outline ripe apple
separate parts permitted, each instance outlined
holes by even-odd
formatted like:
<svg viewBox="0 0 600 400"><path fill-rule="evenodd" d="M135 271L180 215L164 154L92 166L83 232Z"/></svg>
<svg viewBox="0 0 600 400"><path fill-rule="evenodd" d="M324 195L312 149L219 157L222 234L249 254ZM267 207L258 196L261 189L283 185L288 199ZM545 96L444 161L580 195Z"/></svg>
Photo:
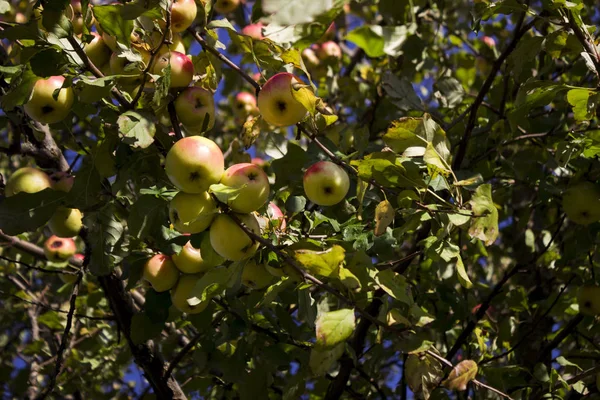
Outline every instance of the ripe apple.
<svg viewBox="0 0 600 400"><path fill-rule="evenodd" d="M244 265L241 280L243 285L251 289L263 289L269 286L273 279L273 277L266 269L263 265L258 265L254 260L250 260Z"/></svg>
<svg viewBox="0 0 600 400"><path fill-rule="evenodd" d="M208 192L198 193L200 194L180 192L171 200L169 207L169 213L170 219L176 230L182 233L198 233L203 231L209 227L217 211L216 203Z"/></svg>
<svg viewBox="0 0 600 400"><path fill-rule="evenodd" d="M249 115L254 114L258 111L257 106L256 97L248 92L240 92L234 97L233 106L233 111L234 115L239 122L244 122Z"/></svg>
<svg viewBox="0 0 600 400"><path fill-rule="evenodd" d="M58 262L62 262L66 261L75 254L76 250L76 246L74 240L70 238L61 238L57 236L52 236L47 239L44 245L44 253L46 257L49 261Z"/></svg>
<svg viewBox="0 0 600 400"><path fill-rule="evenodd" d="M131 61L124 57L119 57L119 53L112 53L109 63L112 75L126 75L129 77L119 78L119 83L129 88L133 88L140 85L143 79L142 74L143 71L146 67L151 58L150 53L142 48L136 49L143 61Z"/></svg>
<svg viewBox="0 0 600 400"><path fill-rule="evenodd" d="M197 283L201 276L200 274L183 274L180 278L176 286L171 293L172 305L182 312L189 314L195 314L204 311L209 304L210 300L205 301L193 306L190 305L187 300L194 297L193 291Z"/></svg>
<svg viewBox="0 0 600 400"><path fill-rule="evenodd" d="M284 214L281 210L274 202L270 202L267 208L267 227L272 228L274 227L277 230L283 232L286 228L286 222Z"/></svg>
<svg viewBox="0 0 600 400"><path fill-rule="evenodd" d="M175 110L179 120L188 130L192 130L200 132L206 123L206 130L212 129L215 122L215 107L214 98L212 92L200 87L188 87L177 97L174 103ZM207 117L209 122L204 122Z"/></svg>
<svg viewBox="0 0 600 400"><path fill-rule="evenodd" d="M188 241L178 254L173 255L172 258L175 264L180 271L187 274L203 273L218 265L222 260L218 257L213 257L213 259L206 259L202 257L201 250L192 246L191 242ZM205 235L202 241L202 246L210 246L210 240L209 235Z"/></svg>
<svg viewBox="0 0 600 400"><path fill-rule="evenodd" d="M211 185L219 182L224 172L224 159L223 154L217 144L211 140L201 136L191 136L179 140L172 146L167 155L165 165L166 174L174 185L182 191L189 193L199 193L206 192Z"/></svg>
<svg viewBox="0 0 600 400"><path fill-rule="evenodd" d="M61 89L65 79L63 76L53 76L46 79L40 79L35 84L29 101L24 105L24 109L28 116L37 121L44 124L51 124L61 121L67 117L71 110L74 99L73 91L71 87ZM60 89L58 96L55 100L53 94L56 89Z"/></svg>
<svg viewBox="0 0 600 400"><path fill-rule="evenodd" d="M306 196L309 200L318 205L325 206L335 205L344 199L349 189L350 183L348 175L345 170L333 162L325 161L320 161L308 168L303 177L303 185Z"/></svg>
<svg viewBox="0 0 600 400"><path fill-rule="evenodd" d="M50 177L52 182L52 188L57 191L68 192L72 189L74 182L74 178L73 176L61 171L62 172L57 172L53 173Z"/></svg>
<svg viewBox="0 0 600 400"><path fill-rule="evenodd" d="M84 21L81 2L78 0L72 0L69 7L66 8L65 13L66 17L72 22L73 32L78 35L82 33L84 24L89 28L91 27L94 21L93 14L89 5L88 6L88 10L86 14L86 20Z"/></svg>
<svg viewBox="0 0 600 400"><path fill-rule="evenodd" d="M241 229L231 217L225 214L220 214L214 220L210 228L210 239L212 247L219 255L228 260L239 261L250 257L257 251L259 244L249 237L244 230ZM237 218L251 231L259 235L260 229L257 219L253 214L236 214Z"/></svg>
<svg viewBox="0 0 600 400"><path fill-rule="evenodd" d="M112 36L105 32L100 33L105 43L113 52L117 52L120 51L118 46L117 43L116 37ZM130 35L130 42L135 45L135 44L141 40L139 35L134 29Z"/></svg>
<svg viewBox="0 0 600 400"><path fill-rule="evenodd" d="M151 284L155 291L162 292L169 290L176 285L179 277L179 271L169 256L162 254L156 254L148 260L144 266L143 273L143 278Z"/></svg>
<svg viewBox="0 0 600 400"><path fill-rule="evenodd" d="M214 4L214 10L220 14L227 14L232 12L239 6L240 2L240 0L217 0Z"/></svg>
<svg viewBox="0 0 600 400"><path fill-rule="evenodd" d="M83 224L82 219L83 215L79 209L63 207L59 207L50 219L48 225L54 235L64 238L67 238L75 236L79 233Z"/></svg>
<svg viewBox="0 0 600 400"><path fill-rule="evenodd" d="M582 314L594 316L600 314L600 286L587 285L580 288L578 295L579 312Z"/></svg>
<svg viewBox="0 0 600 400"><path fill-rule="evenodd" d="M177 33L172 33L171 44L162 44L160 49L156 53L161 54L168 52L169 50L178 52L186 54L186 49L182 39L181 35ZM158 31L154 31L150 36L149 44L147 44L142 41L137 45L134 44L135 47L142 46L150 47L150 50L153 49L161 43L163 38L163 34Z"/></svg>
<svg viewBox="0 0 600 400"><path fill-rule="evenodd" d="M96 67L100 68L109 61L111 56L111 52L110 48L106 44L102 36L95 32L89 33L94 37L91 42L84 45L84 50L86 54L90 60Z"/></svg>
<svg viewBox="0 0 600 400"><path fill-rule="evenodd" d="M568 218L572 221L578 224L587 225L596 222L600 220L600 187L592 182L585 181L576 184L568 188L563 195L562 200L562 206Z"/></svg>
<svg viewBox="0 0 600 400"><path fill-rule="evenodd" d="M251 163L263 168L268 164L267 161L266 161L260 157L255 157L251 159Z"/></svg>
<svg viewBox="0 0 600 400"><path fill-rule="evenodd" d="M333 59L342 59L342 52L340 46L336 42L328 41L323 43L317 48L316 53L317 57L322 60Z"/></svg>
<svg viewBox="0 0 600 400"><path fill-rule="evenodd" d="M14 172L6 182L5 191L5 195L8 197L12 196L20 192L31 193L36 193L52 186L51 178L44 172L38 169L30 167L23 167Z"/></svg>
<svg viewBox="0 0 600 400"><path fill-rule="evenodd" d="M197 8L196 4L194 0L174 0L171 11L171 30L174 32L181 32L186 30L192 24L196 17L197 13Z"/></svg>
<svg viewBox="0 0 600 400"><path fill-rule="evenodd" d="M293 97L292 90L294 90L292 86L293 82L303 83L297 77L287 72L283 72L275 75L268 80L263 87L258 96L258 107L265 121L276 126L288 126L293 125L299 122L303 119L307 112L306 108L298 101Z"/></svg>
<svg viewBox="0 0 600 400"><path fill-rule="evenodd" d="M249 36L256 40L262 40L264 37L262 33L263 24L259 22L260 23L250 24L246 26L242 29L242 34Z"/></svg>
<svg viewBox="0 0 600 400"><path fill-rule="evenodd" d="M170 88L178 88L187 87L193 79L194 71L194 67L190 58L186 55L182 53L174 51L164 53L158 57L153 67L153 74L162 74L164 70L169 64L171 68L170 75Z"/></svg>
<svg viewBox="0 0 600 400"><path fill-rule="evenodd" d="M495 47L496 43L494 38L489 36L483 36L482 39L483 43L489 47L491 47L489 48Z"/></svg>
<svg viewBox="0 0 600 400"><path fill-rule="evenodd" d="M240 189L236 196L227 201L228 206L235 212L240 213L249 213L258 209L264 205L268 198L270 193L270 187L267 175L259 166L251 163L241 163L233 165L226 170L220 182L227 186Z"/></svg>

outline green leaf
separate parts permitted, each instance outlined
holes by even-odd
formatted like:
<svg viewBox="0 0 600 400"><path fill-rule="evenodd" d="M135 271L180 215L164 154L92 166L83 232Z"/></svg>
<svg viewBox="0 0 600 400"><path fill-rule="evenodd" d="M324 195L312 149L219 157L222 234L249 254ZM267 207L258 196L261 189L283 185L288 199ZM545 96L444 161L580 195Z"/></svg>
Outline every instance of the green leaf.
<svg viewBox="0 0 600 400"><path fill-rule="evenodd" d="M464 89L460 82L456 78L450 77L443 77L436 82L434 86L436 89L435 97L439 100L442 107L449 108L451 109L456 107L461 104L466 94Z"/></svg>
<svg viewBox="0 0 600 400"><path fill-rule="evenodd" d="M343 342L352 335L355 328L355 317L353 309L342 309L334 311L322 313L320 313L316 321L316 346L330 349Z"/></svg>
<svg viewBox="0 0 600 400"><path fill-rule="evenodd" d="M244 262L237 262L228 267L219 267L211 269L200 278L191 292L188 302L190 306L194 306L206 301L217 295L227 288L232 286L243 268Z"/></svg>
<svg viewBox="0 0 600 400"><path fill-rule="evenodd" d="M346 37L346 40L352 42L365 51L368 56L372 58L376 58L385 55L384 48L384 40L381 34L381 31L377 32L374 28L379 26L372 26L364 25L349 32Z"/></svg>
<svg viewBox="0 0 600 400"><path fill-rule="evenodd" d="M110 95L112 87L115 85L114 77L109 76L101 78L89 77L81 74L76 84L77 90L77 96L78 100L88 103L95 103L105 98Z"/></svg>
<svg viewBox="0 0 600 400"><path fill-rule="evenodd" d="M320 100L314 93L311 89L309 85L298 85L292 88L292 95L294 99L303 105L311 115L315 116L317 104Z"/></svg>
<svg viewBox="0 0 600 400"><path fill-rule="evenodd" d="M467 384L471 381L476 377L478 371L478 367L476 362L472 360L463 360L453 368L448 377L442 384L447 387L451 390L463 391L467 389Z"/></svg>
<svg viewBox="0 0 600 400"><path fill-rule="evenodd" d="M161 198L156 197L152 195L142 195L137 200L130 208L127 223L130 235L140 240L155 236L161 227L168 219L168 214L167 210L168 206L167 202Z"/></svg>
<svg viewBox="0 0 600 400"><path fill-rule="evenodd" d="M395 272L391 269L384 269L386 270L379 271L375 277L375 280L380 287L389 295L395 299L405 304L409 305L413 304L410 287L405 277Z"/></svg>
<svg viewBox="0 0 600 400"><path fill-rule="evenodd" d="M584 88L580 88L576 89L572 89L567 92L567 99L570 105L573 106L574 117L576 121L587 121L593 118L596 109L600 101L599 95L593 95L597 92Z"/></svg>
<svg viewBox="0 0 600 400"><path fill-rule="evenodd" d="M56 191L48 188L42 191L30 194L30 193L21 192L0 201L0 230L10 235L14 235L29 231L34 231L38 228L46 223L53 215L57 207L63 203L66 195L64 192Z"/></svg>
<svg viewBox="0 0 600 400"><path fill-rule="evenodd" d="M405 76L399 78L387 70L384 75L382 84L383 88L388 95L395 106L401 110L406 111L417 110L424 111L423 105L421 100L416 93L410 81Z"/></svg>
<svg viewBox="0 0 600 400"><path fill-rule="evenodd" d="M91 256L89 266L90 271L97 276L107 275L112 271L115 265L115 249L119 248L124 229L122 224L115 218L116 211L114 206L110 203L97 212L91 213L87 213L84 218L85 225L89 227L88 238L88 243L91 248Z"/></svg>
<svg viewBox="0 0 600 400"><path fill-rule="evenodd" d="M467 289L470 289L473 285L467 273L463 262L461 256L460 258L460 254L457 258L456 264L456 268L458 276L459 281L461 285L462 286Z"/></svg>
<svg viewBox="0 0 600 400"><path fill-rule="evenodd" d="M75 208L86 209L96 205L103 201L102 192L103 188L102 183L102 179L98 171L95 167L94 162L90 157L86 157L82 166L77 172L75 178L73 187L69 193L67 202Z"/></svg>
<svg viewBox="0 0 600 400"><path fill-rule="evenodd" d="M499 234L498 223L498 211L495 206L492 199L491 184L484 184L478 187L470 202L474 214L469 231L469 236L482 240L488 246L493 244Z"/></svg>
<svg viewBox="0 0 600 400"><path fill-rule="evenodd" d="M318 377L326 375L336 362L343 354L345 348L344 343L340 343L332 348L323 348L315 346L311 349L309 359L309 366L314 376Z"/></svg>
<svg viewBox="0 0 600 400"><path fill-rule="evenodd" d="M154 136L157 129L151 119L138 112L132 111L127 111L119 116L117 121L119 128L119 132L124 142L135 148L146 148L154 142Z"/></svg>
<svg viewBox="0 0 600 400"><path fill-rule="evenodd" d="M330 276L336 272L345 259L345 249L338 245L334 245L334 246L324 251L300 250L296 250L294 253L294 257L301 267L310 273L315 275Z"/></svg>
<svg viewBox="0 0 600 400"><path fill-rule="evenodd" d="M287 0L262 0L262 12L270 14L269 21L274 24L287 26L308 23L314 21L316 17L329 11L332 5L332 1L295 0L291 2ZM337 6L346 2L337 0Z"/></svg>
<svg viewBox="0 0 600 400"><path fill-rule="evenodd" d="M11 111L17 106L21 105L27 102L31 95L34 85L39 78L34 74L30 68L24 68L20 75L11 79L11 87L9 91L0 97L0 108L6 111Z"/></svg>
<svg viewBox="0 0 600 400"><path fill-rule="evenodd" d="M431 391L437 387L440 380L443 376L443 371L439 362L431 356L411 354L406 360L405 367L406 380L409 387L415 395L422 396L426 399L430 398Z"/></svg>
<svg viewBox="0 0 600 400"><path fill-rule="evenodd" d="M56 311L49 311L42 314L37 318L39 323L45 325L51 329L58 331L64 329L64 318L61 318L61 315Z"/></svg>
<svg viewBox="0 0 600 400"><path fill-rule="evenodd" d="M302 183L303 175L302 169L309 160L305 150L302 149L299 145L292 141L287 143L287 151L283 157L272 161L271 166L277 178L277 180L271 189L277 189L290 184L296 184L301 181Z"/></svg>
<svg viewBox="0 0 600 400"><path fill-rule="evenodd" d="M220 184L214 184L209 187L209 192L213 194L217 197L219 201L225 204L229 204L230 202L235 200L245 187L245 185L241 187L231 187L224 184L218 183Z"/></svg>
<svg viewBox="0 0 600 400"><path fill-rule="evenodd" d="M133 19L138 16L127 15L130 19L124 19L124 12L125 6L121 4L112 4L110 5L97 5L92 8L95 19L100 25L103 31L117 39L117 42L121 43L129 47L130 41L130 36L133 29Z"/></svg>
<svg viewBox="0 0 600 400"><path fill-rule="evenodd" d="M132 316L130 329L132 342L137 345L139 345L153 338L158 336L162 331L165 323L157 323L153 322L146 314L142 313L137 313Z"/></svg>

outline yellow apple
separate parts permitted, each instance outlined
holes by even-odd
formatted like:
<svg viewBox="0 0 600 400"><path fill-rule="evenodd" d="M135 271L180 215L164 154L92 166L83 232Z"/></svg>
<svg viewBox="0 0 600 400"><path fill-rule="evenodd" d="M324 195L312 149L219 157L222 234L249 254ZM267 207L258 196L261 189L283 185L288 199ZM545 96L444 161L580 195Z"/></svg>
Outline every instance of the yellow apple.
<svg viewBox="0 0 600 400"><path fill-rule="evenodd" d="M293 96L292 91L294 90L292 86L293 82L302 83L297 77L289 73L283 72L275 75L266 82L259 93L257 102L259 110L266 122L276 126L288 126L293 125L301 121L305 116L307 112L306 108L298 101Z"/></svg>
<svg viewBox="0 0 600 400"><path fill-rule="evenodd" d="M169 256L162 254L156 254L148 260L144 266L143 273L143 278L151 284L155 291L162 292L169 290L176 285L179 277L179 271Z"/></svg>
<svg viewBox="0 0 600 400"><path fill-rule="evenodd" d="M192 306L188 303L188 299L194 298L193 290L201 276L200 274L183 274L179 280L175 288L172 290L171 295L172 304L179 310L188 314L194 314L202 312L208 305L210 301L205 301L198 304L199 305Z"/></svg>
<svg viewBox="0 0 600 400"><path fill-rule="evenodd" d="M23 167L14 172L6 182L5 191L5 195L8 197L12 196L20 192L31 193L36 193L52 186L52 182L49 176L45 172L35 168L29 167Z"/></svg>
<svg viewBox="0 0 600 400"><path fill-rule="evenodd" d="M46 79L40 79L35 84L29 101L24 105L24 109L28 116L38 122L45 124L50 124L62 121L67 117L71 110L74 100L74 95L71 87L61 89L64 82L65 78L62 76L53 76ZM59 93L56 99L52 96L57 89L60 89Z"/></svg>
<svg viewBox="0 0 600 400"><path fill-rule="evenodd" d="M562 200L562 206L568 218L572 221L578 224L587 225L596 222L600 220L600 187L592 182L585 181L576 184L568 188L563 195Z"/></svg>
<svg viewBox="0 0 600 400"><path fill-rule="evenodd" d="M239 188L239 192L232 199L227 201L228 206L235 212L240 213L249 213L257 210L265 204L270 194L270 187L267 175L259 166L251 163L234 164L225 171L221 183L233 188Z"/></svg>
<svg viewBox="0 0 600 400"><path fill-rule="evenodd" d="M250 238L236 223L231 217L225 214L218 214L210 228L210 239L212 247L219 255L228 260L239 261L250 257L255 254L259 246L259 243ZM248 229L258 235L260 235L260 228L256 217L252 214L234 214Z"/></svg>
<svg viewBox="0 0 600 400"><path fill-rule="evenodd" d="M266 269L263 265L258 265L254 260L250 260L244 265L241 279L243 284L247 287L251 289L263 289L269 286L273 279L273 277Z"/></svg>
<svg viewBox="0 0 600 400"><path fill-rule="evenodd" d="M583 314L588 315L594 316L600 314L600 286L587 285L580 288L578 295L579 312Z"/></svg>
<svg viewBox="0 0 600 400"><path fill-rule="evenodd" d="M216 203L208 192L198 193L200 194L180 192L171 200L169 207L169 214L171 222L176 230L182 233L198 233L203 231L208 228L214 218L217 211Z"/></svg>
<svg viewBox="0 0 600 400"><path fill-rule="evenodd" d="M72 237L77 235L83 226L82 219L83 216L80 210L72 208L63 207L59 207L50 219L48 224L53 234L59 237L66 238Z"/></svg>
<svg viewBox="0 0 600 400"><path fill-rule="evenodd" d="M345 197L349 189L350 183L348 175L345 170L333 162L325 161L320 161L308 168L303 177L303 185L306 196L309 200L318 205L325 206L332 206L342 201Z"/></svg>
<svg viewBox="0 0 600 400"><path fill-rule="evenodd" d="M203 273L217 266L223 261L220 257L212 257L209 259L202 258L201 250L192 246L191 242L188 241L185 246L183 246L179 253L172 256L173 260L180 271L187 274ZM202 247L206 246L210 246L210 238L206 234L202 241Z"/></svg>

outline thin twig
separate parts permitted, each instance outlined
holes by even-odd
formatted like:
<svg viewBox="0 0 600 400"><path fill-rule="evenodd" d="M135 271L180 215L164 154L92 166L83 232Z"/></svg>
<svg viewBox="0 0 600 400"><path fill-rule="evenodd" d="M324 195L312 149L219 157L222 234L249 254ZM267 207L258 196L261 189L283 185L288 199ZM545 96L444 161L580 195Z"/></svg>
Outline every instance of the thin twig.
<svg viewBox="0 0 600 400"><path fill-rule="evenodd" d="M167 106L169 115L175 136L178 140L182 139L183 135L181 130L173 101L170 101Z"/></svg>
<svg viewBox="0 0 600 400"><path fill-rule="evenodd" d="M40 267L37 267L29 264L22 261L9 258L2 255L0 255L0 259L2 259L6 261L16 263L21 265L29 269L30 269L46 273L57 274L71 275L75 275L79 273L75 271L61 270L53 270Z"/></svg>

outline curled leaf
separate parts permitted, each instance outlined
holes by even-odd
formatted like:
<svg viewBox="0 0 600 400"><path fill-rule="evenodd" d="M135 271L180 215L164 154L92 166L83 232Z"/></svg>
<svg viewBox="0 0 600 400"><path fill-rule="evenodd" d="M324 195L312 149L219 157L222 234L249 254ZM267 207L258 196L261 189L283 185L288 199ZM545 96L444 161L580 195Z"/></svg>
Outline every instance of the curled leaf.
<svg viewBox="0 0 600 400"><path fill-rule="evenodd" d="M375 225L374 232L375 236L380 236L385 233L388 226L392 223L394 219L395 211L391 204L388 200L384 200L377 205L375 211Z"/></svg>
<svg viewBox="0 0 600 400"><path fill-rule="evenodd" d="M345 249L338 245L335 245L331 248L324 251L300 250L295 251L294 257L308 273L325 276L329 276L337 272L341 264L345 258Z"/></svg>
<svg viewBox="0 0 600 400"><path fill-rule="evenodd" d="M455 366L452 370L448 377L443 383L443 385L452 390L463 391L467 389L467 384L475 378L477 374L478 370L478 366L476 362L472 360L464 360Z"/></svg>

